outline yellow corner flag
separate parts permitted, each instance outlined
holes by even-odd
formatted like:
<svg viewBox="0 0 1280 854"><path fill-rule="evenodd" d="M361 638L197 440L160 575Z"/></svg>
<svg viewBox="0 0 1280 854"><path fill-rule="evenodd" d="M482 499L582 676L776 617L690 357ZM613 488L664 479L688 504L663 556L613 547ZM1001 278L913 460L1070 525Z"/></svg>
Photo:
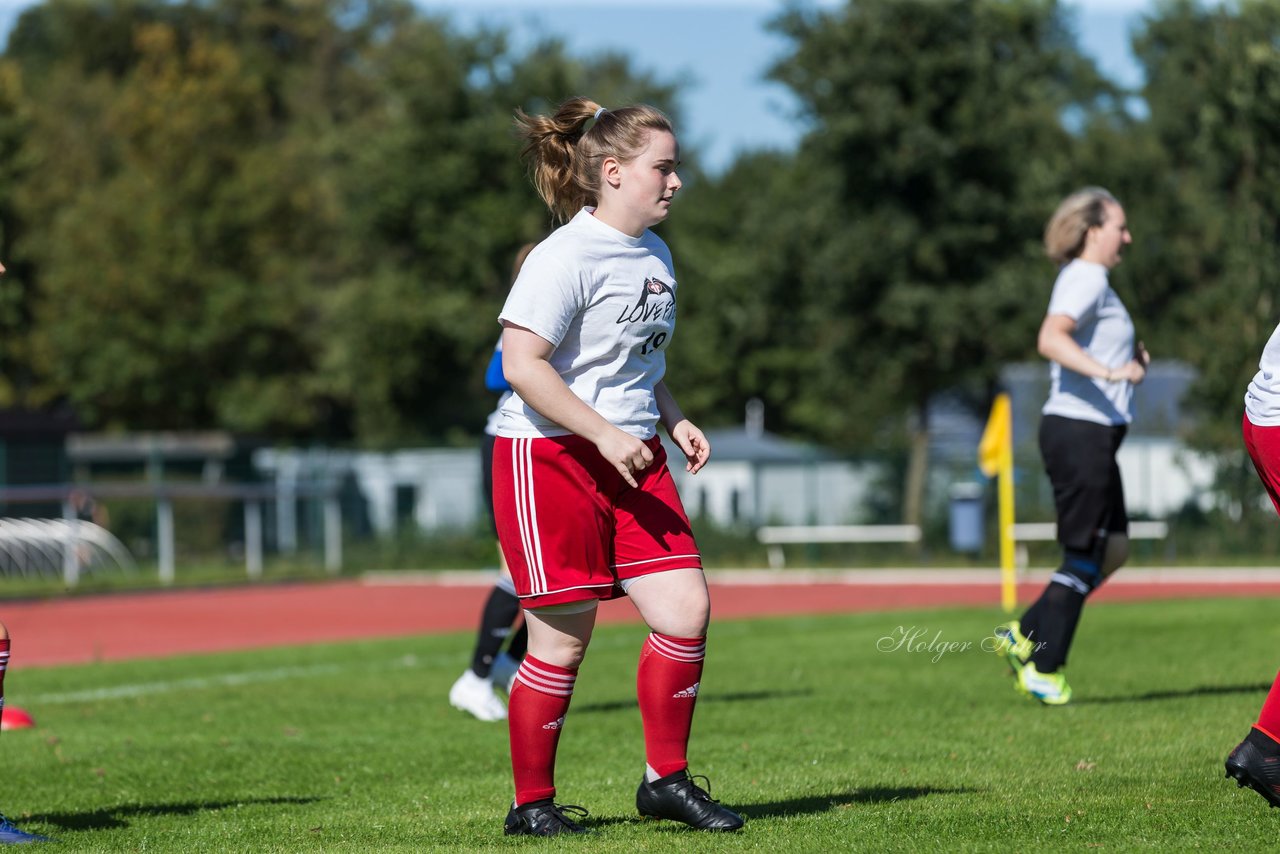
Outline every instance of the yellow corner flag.
<svg viewBox="0 0 1280 854"><path fill-rule="evenodd" d="M1007 613L1016 609L1017 599L1013 533L1014 511L1011 402L1007 392L996 396L978 447L978 466L987 477L998 476L998 519L1001 565L1001 605Z"/></svg>
<svg viewBox="0 0 1280 854"><path fill-rule="evenodd" d="M1000 393L995 399L978 448L978 465L985 476L992 477L999 475L1001 462L1006 452L1011 455L1012 437L1010 399L1006 393Z"/></svg>

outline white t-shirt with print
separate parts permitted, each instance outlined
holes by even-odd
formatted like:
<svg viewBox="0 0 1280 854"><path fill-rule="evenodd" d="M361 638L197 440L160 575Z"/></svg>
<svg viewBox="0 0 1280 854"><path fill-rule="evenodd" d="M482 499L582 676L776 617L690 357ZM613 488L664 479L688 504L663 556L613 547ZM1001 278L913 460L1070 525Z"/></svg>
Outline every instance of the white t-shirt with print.
<svg viewBox="0 0 1280 854"><path fill-rule="evenodd" d="M1249 384L1245 397L1245 411L1250 422L1257 426L1271 427L1280 425L1280 325L1273 332L1263 350L1259 364L1259 369Z"/></svg>
<svg viewBox="0 0 1280 854"><path fill-rule="evenodd" d="M1075 259L1062 268L1055 282L1046 314L1070 316L1077 323L1072 337L1094 360L1111 369L1119 368L1135 357L1135 328L1129 314L1116 293L1109 285L1107 268L1101 264ZM1074 372L1054 362L1051 366L1051 390L1041 413L1108 425L1128 424L1132 421L1131 406L1133 387L1128 381L1109 382Z"/></svg>
<svg viewBox="0 0 1280 854"><path fill-rule="evenodd" d="M549 361L573 393L613 425L640 439L655 436L659 416L654 389L665 373L665 352L674 330L676 310L676 284L670 252L665 243L648 229L639 238L627 235L598 220L588 206L542 242L527 257L499 316L500 321L526 328L556 346ZM571 433L529 407L516 392L502 406L497 435L512 438L559 436Z"/></svg>

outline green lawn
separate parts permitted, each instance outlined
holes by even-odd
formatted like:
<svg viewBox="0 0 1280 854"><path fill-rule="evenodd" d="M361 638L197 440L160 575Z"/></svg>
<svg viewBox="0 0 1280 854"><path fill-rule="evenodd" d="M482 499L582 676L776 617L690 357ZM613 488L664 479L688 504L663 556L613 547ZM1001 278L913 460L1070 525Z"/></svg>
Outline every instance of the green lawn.
<svg viewBox="0 0 1280 854"><path fill-rule="evenodd" d="M976 609L722 622L714 625L695 725L691 770L711 776L714 794L750 819L739 835L709 836L635 818L632 797L644 764L639 717L634 704L634 667L643 630L636 626L600 628L580 679L561 745L558 800L590 809L591 840L505 840L500 827L511 794L504 725L481 724L449 708L444 696L468 656L469 634L62 668L23 668L19 657L6 682L8 701L35 714L40 728L0 736L4 775L0 807L24 828L57 837L65 850L260 851L468 850L549 844L596 852L736 850L811 851L1264 848L1275 844L1280 821L1259 796L1223 778L1222 760L1251 724L1280 661L1280 631L1268 600L1095 605L1086 611L1070 669L1077 702L1065 708L1043 708L1016 695L1001 660L980 648L1000 616ZM915 649L895 645L916 631Z"/></svg>

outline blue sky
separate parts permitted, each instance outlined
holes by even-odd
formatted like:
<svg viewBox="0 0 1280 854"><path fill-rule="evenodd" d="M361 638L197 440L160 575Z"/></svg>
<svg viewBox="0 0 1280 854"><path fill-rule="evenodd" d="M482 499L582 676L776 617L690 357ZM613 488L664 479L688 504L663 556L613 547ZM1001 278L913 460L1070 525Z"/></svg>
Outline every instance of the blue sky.
<svg viewBox="0 0 1280 854"><path fill-rule="evenodd" d="M765 24L785 8L783 0L485 0L418 0L418 5L433 14L448 16L459 30L468 31L482 24L501 26L515 33L517 46L543 35L559 35L576 55L606 51L626 53L638 67L660 79L681 82L684 93L681 104L681 147L697 150L705 168L716 173L725 167L739 151L764 148L787 148L795 144L804 129L791 120L796 106L787 89L763 79L768 68L786 49L787 41L768 32ZM1121 85L1136 86L1142 81L1128 44L1129 29L1153 4L1152 0L1062 0L1074 18L1081 47L1097 61L1102 71ZM803 0L808 5L831 8L842 4L837 0Z"/></svg>
<svg viewBox="0 0 1280 854"><path fill-rule="evenodd" d="M786 50L787 42L766 31L765 25L785 7L781 0L505 0L415 0L427 12L449 18L458 30L468 32L485 23L512 31L517 49L544 36L560 36L574 54L585 55L605 51L626 53L637 67L664 81L682 84L680 135L685 151L696 150L707 171L719 172L742 150L791 147L803 131L792 119L795 106L786 89L763 79L768 67ZM1061 0L1074 16L1081 47L1096 59L1102 71L1121 84L1136 86L1141 80L1128 46L1128 31L1155 0ZM35 0L0 0L0 37L7 33L21 11ZM837 0L801 0L812 6L839 6Z"/></svg>

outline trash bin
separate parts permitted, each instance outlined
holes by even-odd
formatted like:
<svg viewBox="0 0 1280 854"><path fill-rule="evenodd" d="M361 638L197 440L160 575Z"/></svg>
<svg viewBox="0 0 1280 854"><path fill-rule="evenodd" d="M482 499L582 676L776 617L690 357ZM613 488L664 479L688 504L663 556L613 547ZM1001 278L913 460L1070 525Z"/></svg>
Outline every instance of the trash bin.
<svg viewBox="0 0 1280 854"><path fill-rule="evenodd" d="M982 550L984 540L983 489L980 484L969 482L952 484L949 491L949 531L951 548L955 551L977 553Z"/></svg>

